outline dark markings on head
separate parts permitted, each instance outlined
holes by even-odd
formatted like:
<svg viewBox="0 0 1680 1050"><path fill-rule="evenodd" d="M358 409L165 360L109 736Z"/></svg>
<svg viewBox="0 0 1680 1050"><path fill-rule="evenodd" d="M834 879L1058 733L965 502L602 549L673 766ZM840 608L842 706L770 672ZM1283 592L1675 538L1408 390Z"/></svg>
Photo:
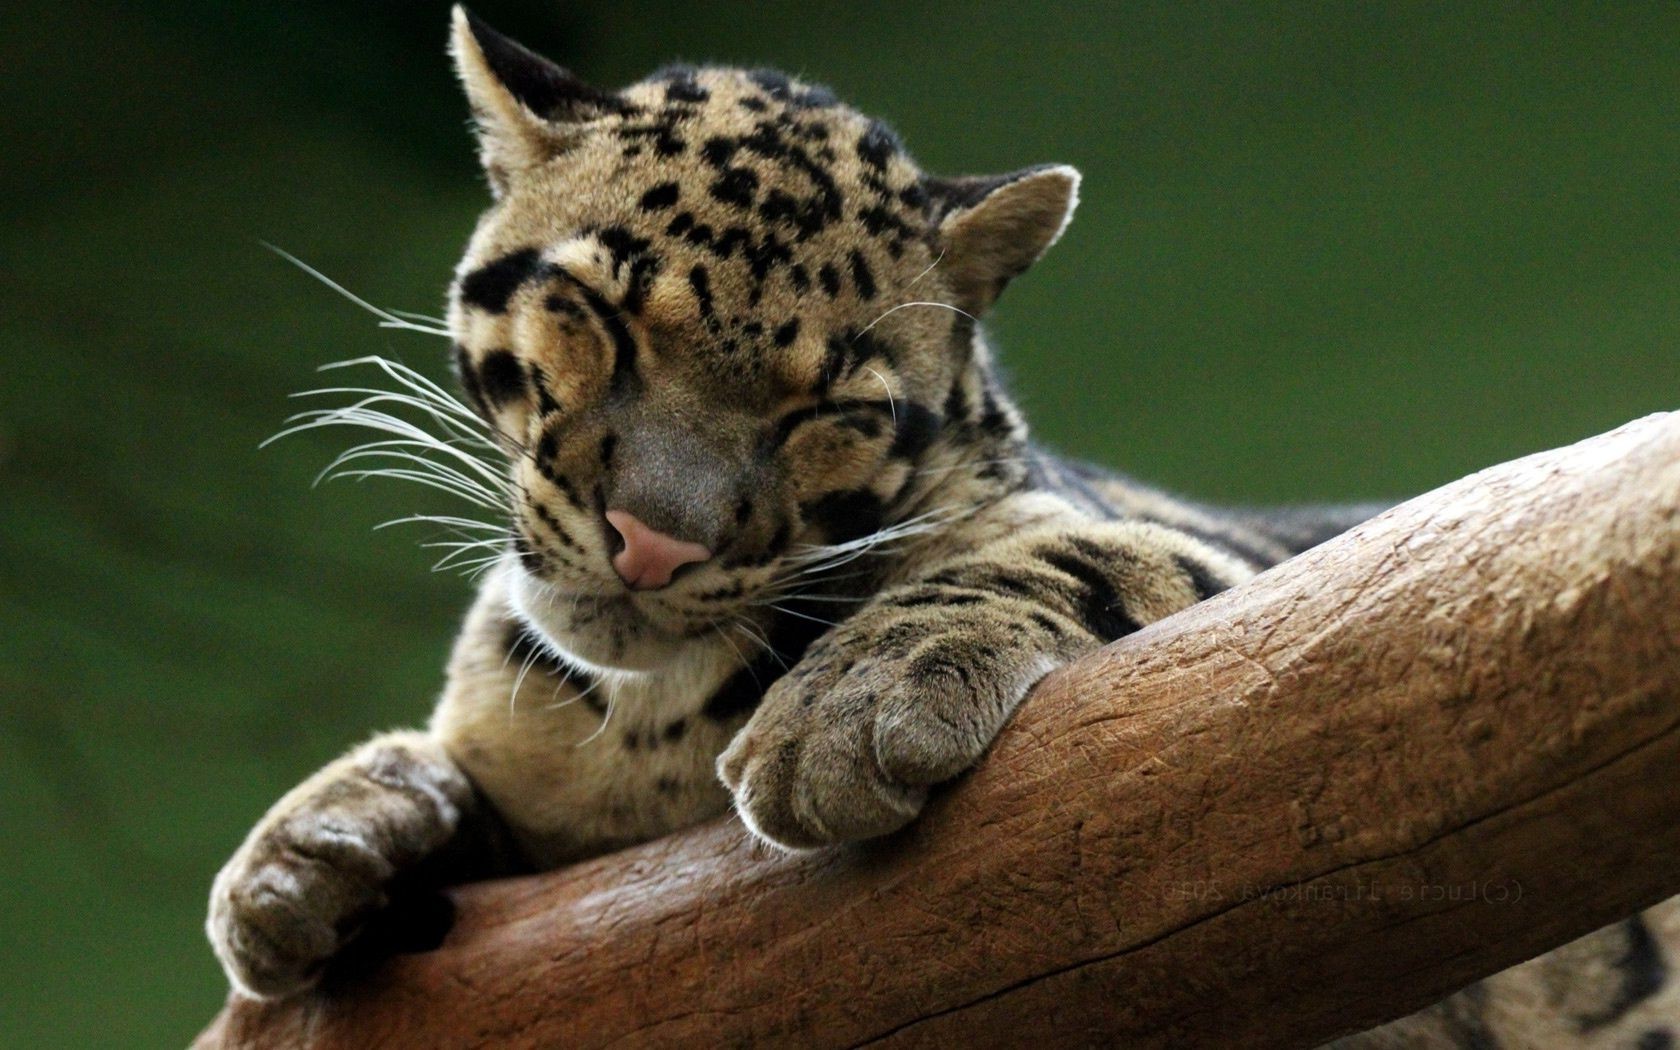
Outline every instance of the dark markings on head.
<svg viewBox="0 0 1680 1050"><path fill-rule="evenodd" d="M568 282L577 290L602 327L606 330L614 350L614 362L611 383L615 389L622 389L636 379L636 343L620 315L620 310L614 308L604 297L563 268L551 267L550 274Z"/></svg>
<svg viewBox="0 0 1680 1050"><path fill-rule="evenodd" d="M700 315L707 328L716 331L719 327L708 271L703 265L695 265L689 272L688 277L689 285L695 296Z"/></svg>
<svg viewBox="0 0 1680 1050"><path fill-rule="evenodd" d="M912 401L906 401L898 404L896 432L890 454L899 458L914 460L920 457L939 435L942 420L936 413L922 404Z"/></svg>
<svg viewBox="0 0 1680 1050"><path fill-rule="evenodd" d="M637 205L640 209L646 211L656 211L666 209L675 205L679 198L680 192L678 184L674 182L666 182L655 186L643 193Z"/></svg>
<svg viewBox="0 0 1680 1050"><path fill-rule="evenodd" d="M533 248L526 248L502 256L480 267L462 278L459 288L461 301L465 304L492 313L504 313L512 297L524 283L534 278L544 268L539 250Z"/></svg>
<svg viewBox="0 0 1680 1050"><path fill-rule="evenodd" d="M560 314L574 321L581 321L586 319L587 315L583 308L577 303L571 299L559 294L550 294L544 301L544 306L549 312Z"/></svg>
<svg viewBox="0 0 1680 1050"><path fill-rule="evenodd" d="M454 367L461 386L473 407L485 416L491 415L491 406L486 402L479 376L471 361L469 353L463 345L457 343L452 346L452 355Z"/></svg>
<svg viewBox="0 0 1680 1050"><path fill-rule="evenodd" d="M818 280L825 294L831 299L836 298L841 290L841 279L838 271L832 264L824 263L818 270Z"/></svg>
<svg viewBox="0 0 1680 1050"><path fill-rule="evenodd" d="M478 368L479 380L484 395L492 405L499 407L523 398L528 392L528 375L523 363L508 349L496 349L488 352L483 356Z"/></svg>
<svg viewBox="0 0 1680 1050"><path fill-rule="evenodd" d="M857 153L860 159L870 167L879 171L884 171L889 160L903 149L895 133L884 123L876 120L871 122L857 143Z"/></svg>
<svg viewBox="0 0 1680 1050"><path fill-rule="evenodd" d="M849 256L850 272L860 298L867 301L874 298L877 290L873 274L867 262L859 251L854 249Z"/></svg>
<svg viewBox="0 0 1680 1050"><path fill-rule="evenodd" d="M599 460L603 471L611 468L618 440L616 435L610 432L601 439L599 447Z"/></svg>
<svg viewBox="0 0 1680 1050"><path fill-rule="evenodd" d="M537 517L563 547L581 552L582 548L546 506L531 499L527 499L527 504Z"/></svg>
<svg viewBox="0 0 1680 1050"><path fill-rule="evenodd" d="M845 542L862 537L878 530L885 520L885 509L882 499L875 493L865 488L827 493L802 505L801 510L805 519L819 526L834 543Z"/></svg>
<svg viewBox="0 0 1680 1050"><path fill-rule="evenodd" d="M724 169L717 180L711 186L709 192L714 199L737 208L746 209L752 207L759 182L757 174L750 169L732 166Z"/></svg>
<svg viewBox="0 0 1680 1050"><path fill-rule="evenodd" d="M650 79L666 81L666 98L668 102L680 104L697 104L710 100L710 92L698 83L697 76L698 71L691 66L675 65L660 70Z"/></svg>
<svg viewBox="0 0 1680 1050"><path fill-rule="evenodd" d="M1672 1050L1675 1046L1675 1038L1672 1032L1665 1028L1653 1028L1641 1034L1636 1043L1636 1050Z"/></svg>
<svg viewBox="0 0 1680 1050"><path fill-rule="evenodd" d="M890 417L895 404L887 399L842 399L822 401L790 410L779 417L767 440L767 451L773 451L781 447L800 426L816 420L838 421L849 415L861 412L871 412Z"/></svg>
<svg viewBox="0 0 1680 1050"><path fill-rule="evenodd" d="M785 348L791 345L797 337L800 329L800 321L798 317L793 317L776 328L772 337L776 346Z"/></svg>

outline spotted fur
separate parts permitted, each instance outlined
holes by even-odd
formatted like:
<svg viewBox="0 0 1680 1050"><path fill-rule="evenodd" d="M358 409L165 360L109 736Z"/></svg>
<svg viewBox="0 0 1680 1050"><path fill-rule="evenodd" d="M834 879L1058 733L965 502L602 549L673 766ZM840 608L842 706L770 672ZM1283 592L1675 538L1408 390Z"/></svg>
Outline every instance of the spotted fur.
<svg viewBox="0 0 1680 1050"><path fill-rule="evenodd" d="M841 104L826 89L767 70L672 67L616 93L593 88L457 10L453 45L494 198L454 275L447 326L463 398L509 461L493 494L506 497L507 546L465 620L429 730L378 738L304 783L265 817L215 882L210 937L237 988L272 996L304 988L368 917L377 914L399 874L461 841L506 844L481 871L551 866L657 836L733 808L757 836L785 848L811 848L889 832L913 819L931 789L976 763L1024 694L1050 669L1228 587L1359 521L1372 507L1242 515L1202 508L1037 448L996 376L978 317L1059 237L1076 204L1078 173L1053 165L992 177L944 178L922 173L889 128ZM711 552L657 590L628 590L614 573L610 508ZM1463 1002L1436 1015L1441 1031L1475 1028Z"/></svg>

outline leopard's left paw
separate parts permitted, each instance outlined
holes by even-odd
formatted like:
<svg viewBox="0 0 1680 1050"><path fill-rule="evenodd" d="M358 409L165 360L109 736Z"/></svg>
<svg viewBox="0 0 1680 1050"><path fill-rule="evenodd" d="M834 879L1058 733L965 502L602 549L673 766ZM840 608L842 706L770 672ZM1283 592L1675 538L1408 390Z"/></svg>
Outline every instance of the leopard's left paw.
<svg viewBox="0 0 1680 1050"><path fill-rule="evenodd" d="M784 848L809 848L886 834L904 826L921 811L930 785L955 777L978 760L1019 698L1049 666L1044 660L1022 660L1019 648L1002 661L1004 638L978 624L957 632L947 624L939 631L864 631L848 627L821 641L793 670L770 689L758 711L718 760L719 776L734 794L737 810L754 833Z"/></svg>

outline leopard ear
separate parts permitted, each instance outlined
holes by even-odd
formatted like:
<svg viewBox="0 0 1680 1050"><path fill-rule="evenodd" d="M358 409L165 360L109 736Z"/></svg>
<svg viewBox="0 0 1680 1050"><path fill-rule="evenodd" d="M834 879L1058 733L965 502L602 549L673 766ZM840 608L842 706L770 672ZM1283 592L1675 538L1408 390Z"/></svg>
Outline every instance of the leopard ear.
<svg viewBox="0 0 1680 1050"><path fill-rule="evenodd" d="M624 103L615 96L594 87L490 27L459 4L453 8L453 29L450 49L477 126L481 160L497 196L519 172L561 153L575 137L577 124L624 108Z"/></svg>
<svg viewBox="0 0 1680 1050"><path fill-rule="evenodd" d="M1009 282L1030 267L1058 239L1070 221L1078 200L1079 172L1066 165L1046 165L999 176L952 178L925 177L923 182L945 252L940 267L963 309L977 315L989 309Z"/></svg>

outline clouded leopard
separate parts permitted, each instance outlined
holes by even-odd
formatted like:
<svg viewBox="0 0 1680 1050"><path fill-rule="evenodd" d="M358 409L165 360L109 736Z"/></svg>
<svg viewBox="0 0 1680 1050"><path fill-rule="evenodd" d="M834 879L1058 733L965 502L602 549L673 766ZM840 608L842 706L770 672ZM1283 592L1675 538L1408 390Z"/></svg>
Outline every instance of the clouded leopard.
<svg viewBox="0 0 1680 1050"><path fill-rule="evenodd" d="M1219 591L1356 523L1374 507L1263 514L1217 513L1037 448L996 376L978 318L1060 235L1075 207L1080 176L1064 165L952 179L922 173L887 127L844 106L823 88L766 70L672 67L616 93L592 88L457 9L451 48L472 109L493 203L474 231L451 288L447 321L461 397L391 362L377 362L397 386L303 424L357 423L387 432L351 455L391 457L408 476L461 495L495 520L457 519L487 571L452 654L444 693L426 729L378 736L317 773L274 805L214 881L209 937L236 988L271 997L305 989L403 879L430 869L457 877L553 866L664 834L731 808L757 837L786 848L811 848L887 833L914 819L930 789L974 764L1027 690L1051 668Z"/></svg>

